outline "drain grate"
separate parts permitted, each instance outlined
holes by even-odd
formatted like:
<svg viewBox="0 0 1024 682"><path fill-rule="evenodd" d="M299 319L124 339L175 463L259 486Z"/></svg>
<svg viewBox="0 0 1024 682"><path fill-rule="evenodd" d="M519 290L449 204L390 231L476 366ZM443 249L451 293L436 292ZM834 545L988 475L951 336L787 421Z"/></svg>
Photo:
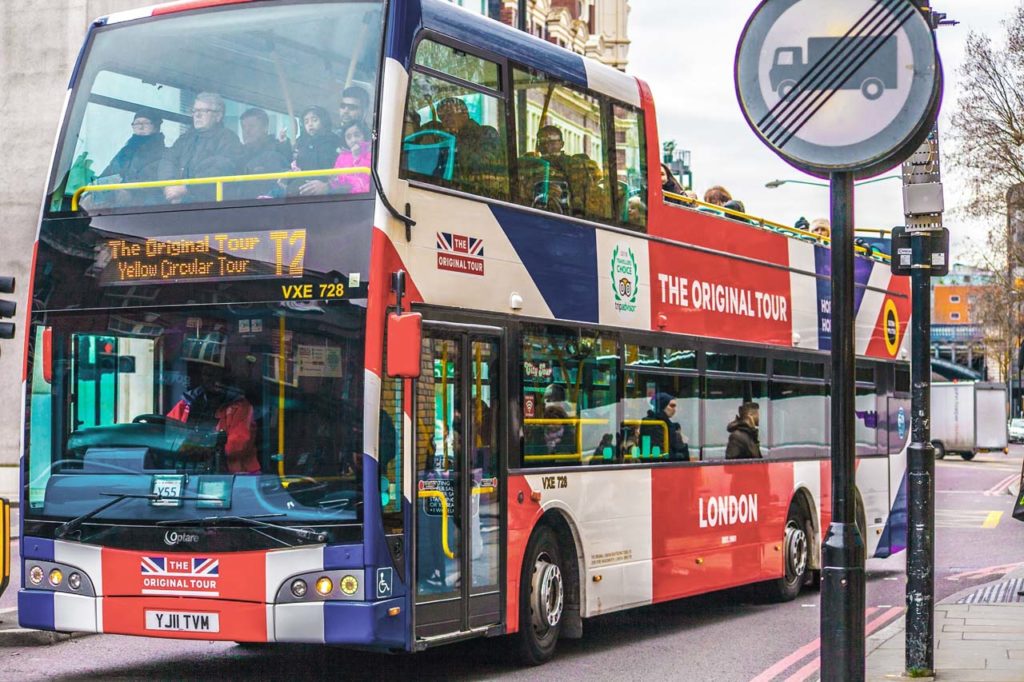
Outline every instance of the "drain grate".
<svg viewBox="0 0 1024 682"><path fill-rule="evenodd" d="M1024 602L1024 597L1017 594L1024 589L1024 578L1016 578L992 584L981 588L957 600L957 604L983 604Z"/></svg>

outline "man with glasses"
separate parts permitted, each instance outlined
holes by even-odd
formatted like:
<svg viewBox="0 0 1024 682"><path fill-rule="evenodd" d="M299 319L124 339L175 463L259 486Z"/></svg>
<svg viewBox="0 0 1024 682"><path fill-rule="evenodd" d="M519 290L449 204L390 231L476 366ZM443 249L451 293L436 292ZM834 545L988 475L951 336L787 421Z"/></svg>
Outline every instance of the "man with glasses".
<svg viewBox="0 0 1024 682"><path fill-rule="evenodd" d="M114 157L94 184L98 185L143 182L158 180L161 163L167 151L161 130L162 116L154 110L143 108L135 112L131 125L132 135ZM160 191L153 189L138 189L107 192L89 193L82 202L86 209L93 207L135 205L160 203Z"/></svg>
<svg viewBox="0 0 1024 682"><path fill-rule="evenodd" d="M233 175L239 172L243 153L242 146L236 134L223 126L225 107L224 100L217 93L203 92L196 96L192 110L193 129L181 135L171 148L160 166L160 179L187 179ZM170 203L177 203L215 200L215 188L212 183L208 185L200 184L168 186L164 188L164 197Z"/></svg>
<svg viewBox="0 0 1024 682"><path fill-rule="evenodd" d="M357 86L350 86L342 92L339 108L339 117L340 125L338 134L343 137L346 129L356 122L366 123L365 116L369 107L368 96L365 90Z"/></svg>

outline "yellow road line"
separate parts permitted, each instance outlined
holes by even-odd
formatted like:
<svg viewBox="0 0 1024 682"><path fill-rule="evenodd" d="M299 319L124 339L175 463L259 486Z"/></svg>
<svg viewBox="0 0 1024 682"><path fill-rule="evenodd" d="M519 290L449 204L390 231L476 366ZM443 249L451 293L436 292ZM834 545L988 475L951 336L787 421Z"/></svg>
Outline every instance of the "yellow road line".
<svg viewBox="0 0 1024 682"><path fill-rule="evenodd" d="M993 511L988 513L986 518L982 525L982 528L987 529L991 529L997 527L1003 514L1003 511Z"/></svg>

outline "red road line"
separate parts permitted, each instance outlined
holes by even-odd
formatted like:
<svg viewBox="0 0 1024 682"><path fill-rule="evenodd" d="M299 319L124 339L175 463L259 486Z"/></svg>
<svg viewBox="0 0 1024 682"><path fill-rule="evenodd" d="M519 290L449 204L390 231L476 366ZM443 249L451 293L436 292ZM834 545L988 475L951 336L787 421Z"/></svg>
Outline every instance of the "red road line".
<svg viewBox="0 0 1024 682"><path fill-rule="evenodd" d="M894 607L887 610L865 626L865 637L871 634L900 615L904 612L904 607ZM812 660L785 680L785 682L804 682L820 668L820 657Z"/></svg>
<svg viewBox="0 0 1024 682"><path fill-rule="evenodd" d="M768 682L787 669L818 649L820 645L820 638L817 638L787 656L774 664L751 680L751 682ZM866 618L878 610L879 607L869 607L864 614Z"/></svg>
<svg viewBox="0 0 1024 682"><path fill-rule="evenodd" d="M992 496L1002 493L1004 489L1014 482L1019 475L1015 473L1006 477L984 492L985 495Z"/></svg>

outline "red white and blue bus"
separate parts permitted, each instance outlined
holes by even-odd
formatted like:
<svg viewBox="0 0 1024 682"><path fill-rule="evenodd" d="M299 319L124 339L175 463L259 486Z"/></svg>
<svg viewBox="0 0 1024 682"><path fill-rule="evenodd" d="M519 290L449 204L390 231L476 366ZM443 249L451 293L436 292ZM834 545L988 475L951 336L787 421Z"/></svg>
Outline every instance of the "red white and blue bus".
<svg viewBox="0 0 1024 682"><path fill-rule="evenodd" d="M581 637L584 618L754 582L775 599L792 599L820 568L821 537L830 520L829 410L830 278L828 245L761 220L662 195L654 101L645 82L439 0L192 0L109 16L93 23L70 85L35 249L25 370L20 625L38 629L257 642L317 642L408 652L474 636L515 635L526 661L551 657L559 637ZM905 543L908 286L881 258L857 257L857 510L869 556L887 556Z"/></svg>

